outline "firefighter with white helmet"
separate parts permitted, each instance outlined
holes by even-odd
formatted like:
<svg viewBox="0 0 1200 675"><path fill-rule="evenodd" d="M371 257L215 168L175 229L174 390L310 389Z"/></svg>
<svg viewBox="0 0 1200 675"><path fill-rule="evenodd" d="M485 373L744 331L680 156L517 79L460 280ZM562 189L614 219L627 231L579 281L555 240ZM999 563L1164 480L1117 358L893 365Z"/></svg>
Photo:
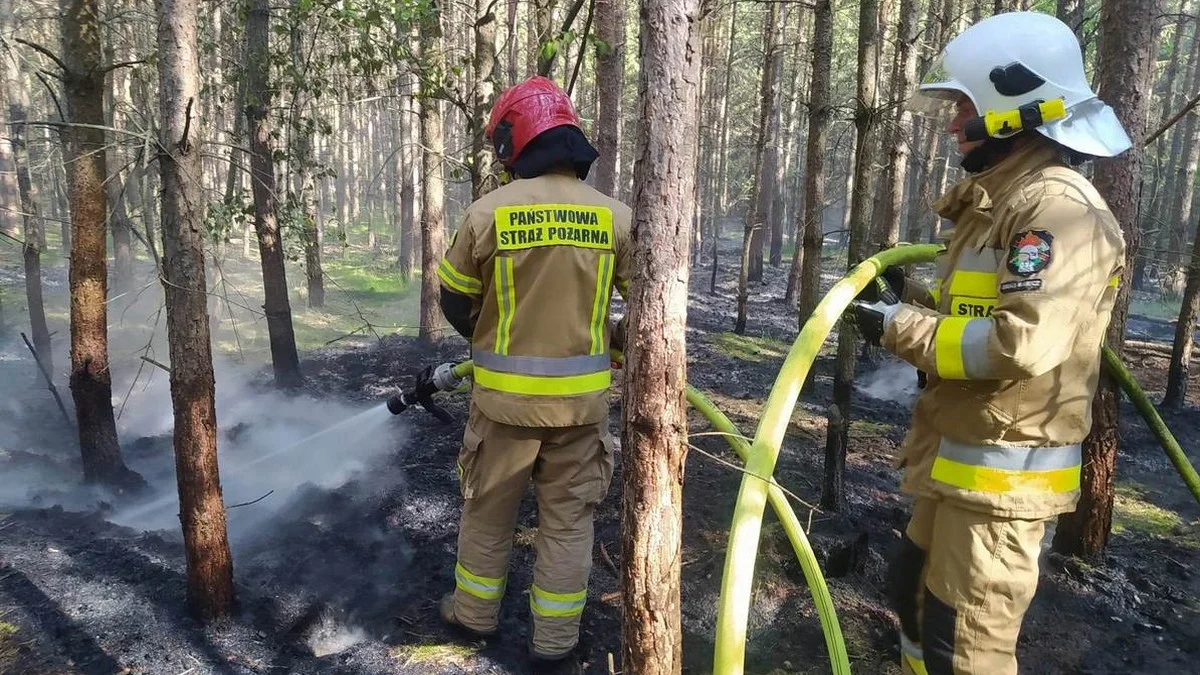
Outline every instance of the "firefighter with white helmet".
<svg viewBox="0 0 1200 675"><path fill-rule="evenodd" d="M458 467L464 504L459 531L454 591L441 599L441 618L478 636L497 632L519 506L531 480L537 496L536 560L528 593L532 627L528 646L536 671L578 673L577 645L593 551L593 511L607 493L615 465L608 423L610 372L608 311L614 287L625 294L632 270L631 209L582 182L598 154L584 135L569 96L546 77L534 77L502 92L494 106L486 134L513 181L471 203L439 268L443 313L472 346L474 389ZM421 377L436 377L432 368Z"/></svg>
<svg viewBox="0 0 1200 675"><path fill-rule="evenodd" d="M1079 497L1082 443L1092 425L1091 404L1098 384L1101 348L1124 265L1124 245L1120 226L1092 184L1072 167L1088 159L1117 156L1131 144L1115 113L1088 86L1079 43L1071 29L1053 16L1018 11L984 19L952 40L921 83L914 99L924 109L954 109L946 131L955 135L967 175L934 205L940 216L954 223L932 285L926 288L891 268L853 304L853 316L863 333L927 375L899 461L904 470L902 489L915 497L911 517L888 574L888 592L901 624L901 663L905 673L1016 675L1015 650L1022 620L1036 590L1040 547L1048 520L1074 509Z"/></svg>

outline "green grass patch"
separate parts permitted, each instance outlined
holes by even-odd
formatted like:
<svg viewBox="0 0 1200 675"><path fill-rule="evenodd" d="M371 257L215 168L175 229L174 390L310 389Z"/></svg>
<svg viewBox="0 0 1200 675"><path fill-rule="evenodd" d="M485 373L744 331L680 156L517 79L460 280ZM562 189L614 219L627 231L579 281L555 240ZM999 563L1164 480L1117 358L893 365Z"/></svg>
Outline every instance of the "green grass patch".
<svg viewBox="0 0 1200 675"><path fill-rule="evenodd" d="M1132 483L1123 483L1116 486L1113 515L1113 533L1129 532L1149 537L1169 539L1181 545L1200 550L1200 535L1195 526L1188 524L1175 512L1152 503L1146 499L1146 491L1142 486Z"/></svg>
<svg viewBox="0 0 1200 675"><path fill-rule="evenodd" d="M716 335L716 346L722 352L736 359L754 362L761 362L764 357L779 358L785 357L790 345L774 338L740 335L730 332L724 332Z"/></svg>
<svg viewBox="0 0 1200 675"><path fill-rule="evenodd" d="M864 420L851 420L849 428L851 435L860 436L881 436L890 433L895 427L895 425Z"/></svg>
<svg viewBox="0 0 1200 675"><path fill-rule="evenodd" d="M477 650L473 647L450 643L443 644L430 644L398 647L391 650L392 657L398 660L403 660L405 665L418 664L441 667L452 666L462 666L472 657L476 654Z"/></svg>
<svg viewBox="0 0 1200 675"><path fill-rule="evenodd" d="M13 672L9 669L13 666L19 652L16 639L19 629L16 625L6 622L0 620L0 669L4 672Z"/></svg>

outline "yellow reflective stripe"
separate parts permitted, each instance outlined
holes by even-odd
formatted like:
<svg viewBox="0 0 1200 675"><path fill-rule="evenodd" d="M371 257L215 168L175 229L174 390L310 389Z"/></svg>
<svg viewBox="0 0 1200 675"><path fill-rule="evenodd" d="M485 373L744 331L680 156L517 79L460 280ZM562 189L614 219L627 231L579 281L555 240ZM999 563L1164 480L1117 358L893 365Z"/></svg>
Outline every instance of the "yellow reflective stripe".
<svg viewBox="0 0 1200 675"><path fill-rule="evenodd" d="M456 561L455 574L457 588L473 596L486 600L497 600L502 597L504 590L505 578L489 578L473 574Z"/></svg>
<svg viewBox="0 0 1200 675"><path fill-rule="evenodd" d="M1108 284L1109 287L1118 288L1120 283L1120 275L1114 275L1109 279Z"/></svg>
<svg viewBox="0 0 1200 675"><path fill-rule="evenodd" d="M612 286L613 254L602 254L598 263L596 288L591 318L591 348L589 353L593 355L606 353L606 347L603 343L603 336Z"/></svg>
<svg viewBox="0 0 1200 675"><path fill-rule="evenodd" d="M507 355L511 338L511 328L513 316L515 312L515 293L513 275L513 262L511 258L498 255L495 259L495 282L498 312L498 319L495 349L496 354Z"/></svg>
<svg viewBox="0 0 1200 675"><path fill-rule="evenodd" d="M531 585L530 606L532 612L538 615L546 617L572 617L581 614L586 604L586 589L578 592L565 594L553 593L541 589L535 585Z"/></svg>
<svg viewBox="0 0 1200 675"><path fill-rule="evenodd" d="M475 382L478 386L509 393L538 396L570 396L602 391L611 385L611 370L582 375L561 377L547 376L536 376L497 372L476 366L473 373Z"/></svg>
<svg viewBox="0 0 1200 675"><path fill-rule="evenodd" d="M935 305L940 304L941 294L940 281L939 284L929 289L928 292Z"/></svg>
<svg viewBox="0 0 1200 675"><path fill-rule="evenodd" d="M962 351L962 338L967 325L971 319L967 317L946 317L938 325L935 335L935 354L937 373L940 378L961 380L966 378L965 366Z"/></svg>
<svg viewBox="0 0 1200 675"><path fill-rule="evenodd" d="M442 259L439 265L437 273L440 279L448 286L452 289L468 295L479 295L482 291L482 281L463 274L457 271L447 259Z"/></svg>
<svg viewBox="0 0 1200 675"><path fill-rule="evenodd" d="M901 629L900 634L900 639L902 658L902 664L906 663L915 675L928 675L923 658L923 650L918 646L910 641Z"/></svg>
<svg viewBox="0 0 1200 675"><path fill-rule="evenodd" d="M964 464L938 455L934 461L931 473L932 479L958 488L993 493L1023 493L1042 492L1062 493L1080 490L1080 466L1041 471L1008 470Z"/></svg>
<svg viewBox="0 0 1200 675"><path fill-rule="evenodd" d="M997 298L997 275L993 272L987 272L955 270L951 278L948 291L951 296L967 296L979 298Z"/></svg>
<svg viewBox="0 0 1200 675"><path fill-rule="evenodd" d="M908 654L904 654L901 656L915 675L929 675L923 659L919 659Z"/></svg>

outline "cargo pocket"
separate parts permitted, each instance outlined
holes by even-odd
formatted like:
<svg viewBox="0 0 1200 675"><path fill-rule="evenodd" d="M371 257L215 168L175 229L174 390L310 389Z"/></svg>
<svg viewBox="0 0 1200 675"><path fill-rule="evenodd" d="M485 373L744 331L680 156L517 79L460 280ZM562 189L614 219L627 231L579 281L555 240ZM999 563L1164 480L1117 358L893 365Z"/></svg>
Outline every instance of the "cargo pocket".
<svg viewBox="0 0 1200 675"><path fill-rule="evenodd" d="M589 504L595 505L602 501L607 494L613 476L615 461L614 457L613 438L605 427L600 434L601 450L597 458L597 475L594 481L594 488Z"/></svg>
<svg viewBox="0 0 1200 675"><path fill-rule="evenodd" d="M477 482L475 467L482 441L482 437L476 432L472 425L467 424L464 434L463 443L457 459L456 470L460 486L460 491L464 499L472 499L475 495L475 490Z"/></svg>

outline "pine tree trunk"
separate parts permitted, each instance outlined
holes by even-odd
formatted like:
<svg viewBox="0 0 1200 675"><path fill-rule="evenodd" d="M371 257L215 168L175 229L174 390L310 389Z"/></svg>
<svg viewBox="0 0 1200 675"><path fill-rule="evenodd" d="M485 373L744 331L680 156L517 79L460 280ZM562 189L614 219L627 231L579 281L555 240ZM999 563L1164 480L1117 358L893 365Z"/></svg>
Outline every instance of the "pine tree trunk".
<svg viewBox="0 0 1200 675"><path fill-rule="evenodd" d="M289 169L293 176L293 211L300 220L305 258L305 266L308 306L314 308L324 307L325 294L318 226L318 215L314 212L315 188L313 176L313 128L306 120L314 115L307 94L303 92L302 82L307 78L307 66L305 62L303 26L306 22L306 13L302 8L302 0L292 0L290 16L290 47L293 71L290 138L293 146Z"/></svg>
<svg viewBox="0 0 1200 675"><path fill-rule="evenodd" d="M1108 346L1121 353L1129 304L1129 279L1133 267L1127 263L1137 257L1140 239L1137 223L1138 197L1150 88L1154 67L1153 34L1155 21L1160 10L1160 0L1105 0L1100 17L1101 47L1098 62L1098 93L1116 112L1132 141L1133 148L1116 159L1098 162L1093 181L1122 227L1126 244L1126 262L1106 338ZM1061 553L1095 559L1103 555L1111 529L1114 479L1118 441L1118 389L1110 377L1102 375L1093 410L1093 430L1085 441L1080 502L1075 512L1060 517L1053 548Z"/></svg>
<svg viewBox="0 0 1200 675"><path fill-rule="evenodd" d="M268 0L253 0L246 22L247 88L246 113L251 155L251 180L255 205L255 227L258 240L265 295L264 306L267 322L276 385L283 388L299 387L302 381L292 322L281 235L278 220L278 207L273 154L268 118L270 95L268 84L269 59L268 44L270 14Z"/></svg>
<svg viewBox="0 0 1200 675"><path fill-rule="evenodd" d="M1168 274L1172 274L1179 269L1190 230L1191 203L1195 190L1195 181L1200 154L1200 143L1197 138L1200 125L1197 114L1188 114L1182 133L1181 152L1178 164L1173 167L1173 177L1168 180L1170 203L1162 225L1169 230L1166 258ZM1192 83L1189 89L1200 87L1200 39L1194 39L1189 59L1188 81Z"/></svg>
<svg viewBox="0 0 1200 675"><path fill-rule="evenodd" d="M499 177L492 172L491 168L494 158L494 152L485 138L486 127L495 95L496 65L496 17L494 10L495 3L488 0L475 0L473 80L473 114L470 126L472 155L469 165L471 170L472 198L477 199L498 186Z"/></svg>
<svg viewBox="0 0 1200 675"><path fill-rule="evenodd" d="M833 17L831 0L817 0L814 12L813 61L809 91L809 115L807 145L806 149L803 246L798 252L792 266L801 268L799 315L799 326L803 326L819 303L820 292L821 257L824 235L823 220L826 185L825 156L827 151L829 126L832 115L831 104L831 68L833 49Z"/></svg>
<svg viewBox="0 0 1200 675"><path fill-rule="evenodd" d="M436 271L444 251L444 136L442 102L433 96L434 84L422 79L420 99L420 133L422 152L422 210L421 225L422 247L422 277L419 336L426 344L436 344L443 339L442 318L440 308L440 288ZM442 51L441 5L436 1L423 19L421 35L421 57L426 67L435 73L440 72L445 57Z"/></svg>
<svg viewBox="0 0 1200 675"><path fill-rule="evenodd" d="M65 131L64 166L67 172L71 210L71 232L70 273L71 366L70 386L75 403L85 480L127 487L141 486L141 477L127 469L121 456L112 404L112 392L108 353L107 312L106 199L104 184L106 175L103 96L104 82L101 70L100 15L97 0L62 0L62 57L65 64L64 88L69 121L76 125Z"/></svg>
<svg viewBox="0 0 1200 675"><path fill-rule="evenodd" d="M901 105L898 109L895 131L891 139L888 157L889 162L886 174L890 181L882 209L882 221L884 228L881 244L883 248L891 248L899 241L910 152L909 143L912 127L912 114ZM896 73L893 85L893 100L899 100L908 95L916 72L917 4L914 0L900 0L897 42Z"/></svg>
<svg viewBox="0 0 1200 675"><path fill-rule="evenodd" d="M852 267L862 260L867 249L870 224L869 203L871 196L865 187L869 185L870 149L875 147L878 53L873 47L878 34L879 16L879 0L860 0L857 88L855 122L858 140L855 161L855 189L851 194L848 266ZM855 367L856 330L844 320L839 326L837 358L833 389L833 403L830 410L827 434L824 479L821 506L837 512L845 504L843 487L850 416L850 407Z"/></svg>
<svg viewBox="0 0 1200 675"><path fill-rule="evenodd" d="M622 114L622 95L624 88L625 50L625 0L596 0L597 37L606 45L599 49L596 66L598 108L596 128L597 147L600 154L595 166L595 186L597 190L614 198L618 197Z"/></svg>
<svg viewBox="0 0 1200 675"><path fill-rule="evenodd" d="M687 229L692 221L692 197L699 70L699 0L643 0L642 9L639 117L642 121L634 186L635 270L629 309L628 344L632 345L626 367L622 430L623 463L622 555L623 623L623 672L645 675L679 675L682 665L680 560L682 551L682 484L686 453L687 419L684 392L686 377L685 335L689 277Z"/></svg>
<svg viewBox="0 0 1200 675"><path fill-rule="evenodd" d="M770 3L764 15L764 64L762 70L758 119L755 147L755 181L749 202L743 236L742 257L739 276L737 315L734 331L739 334L744 334L747 322L749 282L762 281L763 265L764 228L768 225L777 157L774 117L778 102L779 87L777 70L782 60L775 57L781 53L778 34L781 14L780 3Z"/></svg>
<svg viewBox="0 0 1200 675"><path fill-rule="evenodd" d="M30 163L27 142L27 127L28 93L16 63L13 59L4 59L4 86L7 96L7 109L9 125L8 142L0 145L10 148L17 190L18 202L3 202L4 208L10 208L21 214L23 245L23 257L26 297L32 343L47 372L54 373L52 348L44 308L41 269L41 250L44 245L43 223L38 214L38 207L32 196L32 186L29 170ZM4 16L0 16L0 29L7 28Z"/></svg>
<svg viewBox="0 0 1200 675"><path fill-rule="evenodd" d="M1083 23L1086 0L1057 0L1056 16L1074 30L1078 38L1082 39L1083 35ZM1101 0L1106 3L1109 0ZM1159 1L1157 0L1146 0L1149 1Z"/></svg>
<svg viewBox="0 0 1200 675"><path fill-rule="evenodd" d="M718 206L714 211L713 239L711 273L709 293L715 295L719 266L720 224L728 215L729 202L728 197L728 145L730 132L729 113L731 83L737 31L737 12L738 2L734 0L730 5L730 19L728 35L728 50L726 55L724 79L721 98L719 119L721 123L718 164L718 174L719 188L717 198Z"/></svg>
<svg viewBox="0 0 1200 675"><path fill-rule="evenodd" d="M509 86L515 85L519 79L519 45L518 0L507 0L507 28L508 32L507 51L507 81Z"/></svg>
<svg viewBox="0 0 1200 675"><path fill-rule="evenodd" d="M201 117L195 106L200 89L197 56L197 0L160 0L158 24L161 127L159 163L161 180L165 294L171 366L170 382L174 416L174 441L181 521L187 557L188 602L193 612L208 620L231 614L235 600L232 563L226 528L226 516L218 470L214 380L208 317L205 306L204 226L205 204L200 184L192 178L200 173Z"/></svg>
<svg viewBox="0 0 1200 675"><path fill-rule="evenodd" d="M775 32L775 45L771 55L774 80L772 106L770 118L771 135L767 152L768 159L763 171L770 171L763 178L769 181L767 221L770 233L768 263L774 267L780 266L782 261L783 233L783 203L782 205L784 155L781 156L783 115L782 104L782 91L787 20L789 5L783 5Z"/></svg>
<svg viewBox="0 0 1200 675"><path fill-rule="evenodd" d="M17 238L20 233L21 216L19 214L22 201L16 178L17 163L13 155L13 143L8 142L0 135L0 229L10 237ZM0 111L8 111L10 104L9 99L14 95L7 84L0 91ZM8 22L5 13L0 15L0 28L7 32ZM7 54L3 57L5 62L12 61L11 57Z"/></svg>

